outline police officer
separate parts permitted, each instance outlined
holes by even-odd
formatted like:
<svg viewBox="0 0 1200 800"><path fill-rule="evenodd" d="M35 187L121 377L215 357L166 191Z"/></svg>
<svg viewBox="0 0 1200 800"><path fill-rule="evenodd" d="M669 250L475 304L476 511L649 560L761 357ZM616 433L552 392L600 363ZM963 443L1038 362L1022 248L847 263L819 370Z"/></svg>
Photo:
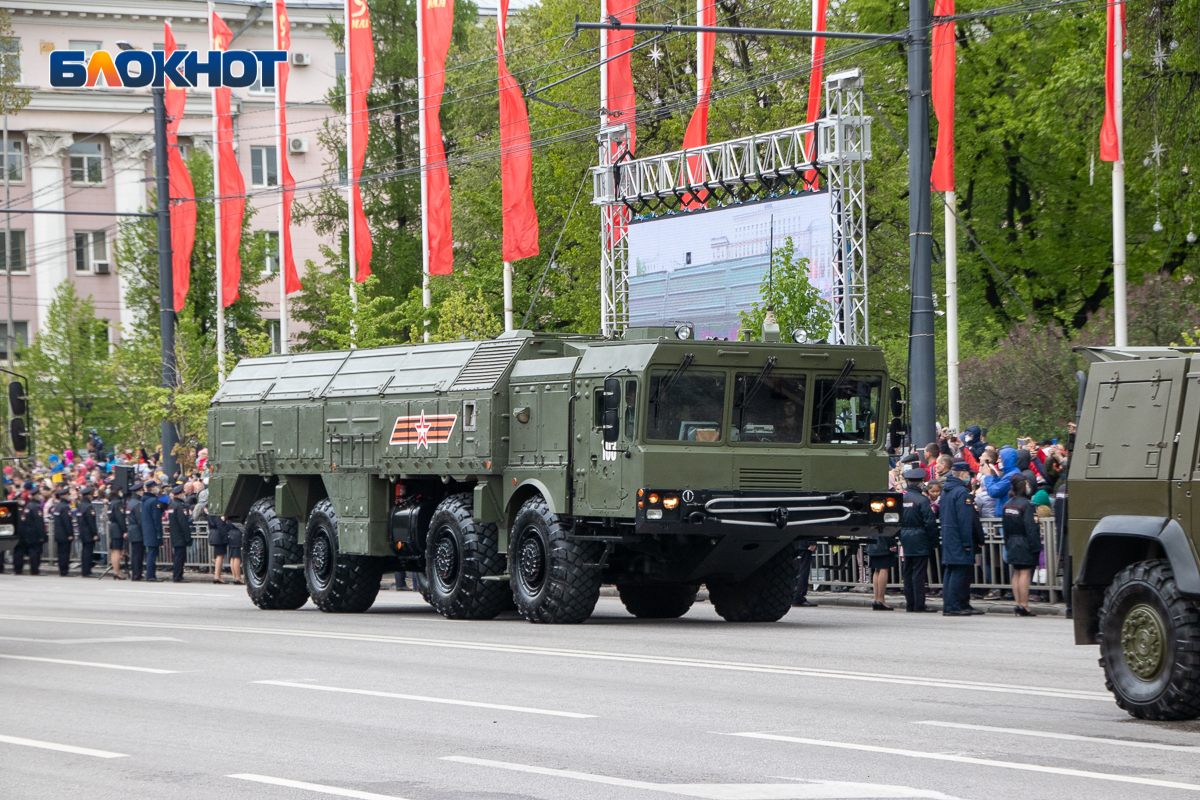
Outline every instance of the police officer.
<svg viewBox="0 0 1200 800"><path fill-rule="evenodd" d="M162 508L155 493L156 482L152 479L146 481L143 486L145 491L142 500L141 510L142 514L142 535L145 552L145 580L151 582L162 582L156 576L156 565L159 549L162 543Z"/></svg>
<svg viewBox="0 0 1200 800"><path fill-rule="evenodd" d="M81 577L91 577L95 544L98 534L98 529L95 511L91 501L93 487L89 485L78 490L80 498L75 512L81 545Z"/></svg>
<svg viewBox="0 0 1200 800"><path fill-rule="evenodd" d="M907 487L903 500L903 513L900 540L903 548L904 560L902 573L907 612L935 612L925 605L928 562L938 541L938 520L932 510L930 501L921 491L921 483L928 478L926 471L920 467L906 470L903 474Z"/></svg>
<svg viewBox="0 0 1200 800"><path fill-rule="evenodd" d="M52 509L58 566L60 576L68 576L72 544L74 540L74 533L71 508L66 499L69 489L63 488L55 492L56 502Z"/></svg>
<svg viewBox="0 0 1200 800"><path fill-rule="evenodd" d="M131 493L125 504L124 512L126 523L126 534L130 549L130 568L132 581L142 581L145 568L145 551L142 534L142 482L138 481L131 486Z"/></svg>
<svg viewBox="0 0 1200 800"><path fill-rule="evenodd" d="M30 575L39 575L44 543L48 541L39 493L33 483L27 483L28 497L22 505L18 522L18 534L19 542L14 552L14 570L17 575L22 574L25 555L29 557Z"/></svg>
<svg viewBox="0 0 1200 800"><path fill-rule="evenodd" d="M124 508L125 504L124 490L117 488L109 501L107 512L110 525L109 530L109 544L110 564L116 579L121 580L125 579L121 573L121 562L125 547L127 534L127 525Z"/></svg>
<svg viewBox="0 0 1200 800"><path fill-rule="evenodd" d="M974 540L974 527L976 515L967 486L970 476L969 466L964 462L957 462L952 465L951 474L946 479L943 492L939 502L942 541L943 587L943 616L970 616L977 613L970 605L970 586L975 559Z"/></svg>
<svg viewBox="0 0 1200 800"><path fill-rule="evenodd" d="M171 491L171 500L168 506L167 516L173 560L173 582L179 583L184 581L184 569L188 546L192 543L191 526L191 516L183 500L185 485L181 484L174 487Z"/></svg>

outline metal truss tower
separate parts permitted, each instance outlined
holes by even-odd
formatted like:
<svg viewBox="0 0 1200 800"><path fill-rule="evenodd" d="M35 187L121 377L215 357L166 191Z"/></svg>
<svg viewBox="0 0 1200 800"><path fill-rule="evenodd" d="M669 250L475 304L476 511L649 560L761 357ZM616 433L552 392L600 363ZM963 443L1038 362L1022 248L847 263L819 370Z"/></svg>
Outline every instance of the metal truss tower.
<svg viewBox="0 0 1200 800"><path fill-rule="evenodd" d="M601 207L601 333L607 339L628 326L628 225L631 215L629 207L623 204L607 203ZM602 172L613 176L617 164L627 150L627 127L623 124L604 126L599 135L599 158L594 173Z"/></svg>

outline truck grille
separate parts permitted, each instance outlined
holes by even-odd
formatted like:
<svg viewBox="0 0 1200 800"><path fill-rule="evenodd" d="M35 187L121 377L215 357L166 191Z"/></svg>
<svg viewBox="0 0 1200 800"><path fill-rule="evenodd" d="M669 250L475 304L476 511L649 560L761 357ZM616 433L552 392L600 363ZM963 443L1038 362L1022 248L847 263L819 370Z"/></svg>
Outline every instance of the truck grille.
<svg viewBox="0 0 1200 800"><path fill-rule="evenodd" d="M741 468L738 472L738 488L761 489L798 490L803 488L803 471L799 469L783 469Z"/></svg>
<svg viewBox="0 0 1200 800"><path fill-rule="evenodd" d="M480 344L451 387L449 391L491 389L507 369L525 342L525 339L487 341Z"/></svg>

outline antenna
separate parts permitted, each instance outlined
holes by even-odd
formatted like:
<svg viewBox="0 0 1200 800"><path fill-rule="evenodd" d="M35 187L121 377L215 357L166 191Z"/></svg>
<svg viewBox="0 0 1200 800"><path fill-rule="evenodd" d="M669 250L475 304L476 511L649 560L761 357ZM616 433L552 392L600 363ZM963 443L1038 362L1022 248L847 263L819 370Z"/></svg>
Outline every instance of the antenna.
<svg viewBox="0 0 1200 800"><path fill-rule="evenodd" d="M773 299L773 214L770 218L769 237L769 297Z"/></svg>

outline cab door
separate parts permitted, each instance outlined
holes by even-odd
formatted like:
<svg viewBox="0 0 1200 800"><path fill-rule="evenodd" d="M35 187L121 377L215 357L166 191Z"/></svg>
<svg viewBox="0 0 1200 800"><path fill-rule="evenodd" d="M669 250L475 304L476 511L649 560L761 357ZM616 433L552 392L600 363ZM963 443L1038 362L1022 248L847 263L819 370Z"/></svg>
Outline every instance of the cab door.
<svg viewBox="0 0 1200 800"><path fill-rule="evenodd" d="M586 383L587 388L581 398L585 403L579 415L588 424L587 475L586 503L595 511L613 511L621 507L621 472L623 460L620 456L621 442L605 442L603 425L604 415L604 379L596 379Z"/></svg>

